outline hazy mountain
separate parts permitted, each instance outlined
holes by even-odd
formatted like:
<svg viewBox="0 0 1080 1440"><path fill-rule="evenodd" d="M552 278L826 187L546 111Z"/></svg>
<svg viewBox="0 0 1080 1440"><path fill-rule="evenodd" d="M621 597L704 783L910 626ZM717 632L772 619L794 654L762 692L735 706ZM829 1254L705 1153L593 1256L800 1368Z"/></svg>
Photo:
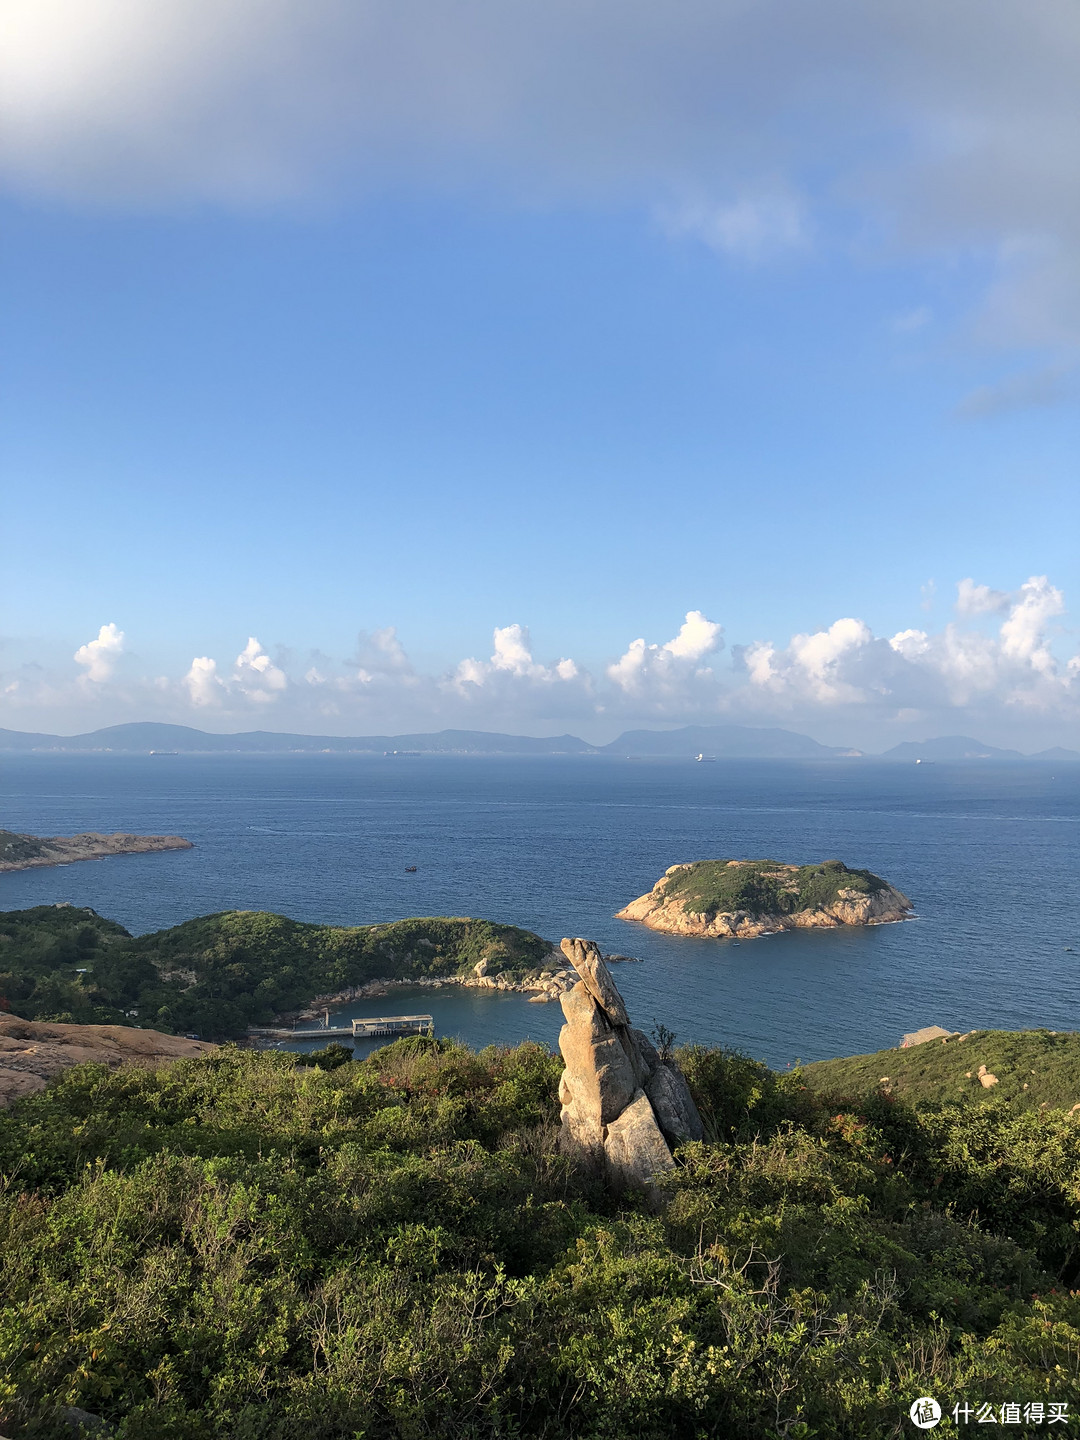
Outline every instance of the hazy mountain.
<svg viewBox="0 0 1080 1440"><path fill-rule="evenodd" d="M588 752L593 748L575 736L536 738L474 731L447 730L434 734L381 735L361 737L314 736L259 731L230 734L211 734L191 727L153 722L137 722L107 727L90 733L64 737L0 730L0 749L34 751L147 753L152 750L213 753L382 752L551 754Z"/></svg>
<svg viewBox="0 0 1080 1440"><path fill-rule="evenodd" d="M1018 751L990 746L970 737L960 736L949 736L918 742L903 742L885 752L881 758L893 760L924 760L947 761L975 759L1007 759L1011 760L1028 758Z"/></svg>
<svg viewBox="0 0 1080 1440"><path fill-rule="evenodd" d="M826 758L855 753L840 747L825 746L804 735L776 728L756 728L737 725L693 726L667 731L638 730L626 732L608 745L598 748L600 752L618 755L694 756L699 753L718 758Z"/></svg>
<svg viewBox="0 0 1080 1440"><path fill-rule="evenodd" d="M353 737L323 736L258 731L217 735L186 726L154 722L137 722L117 725L69 737L0 729L0 751L90 753L147 753L151 751L193 753L359 753L408 752L430 754L599 754L640 757L691 757L701 754L719 759L820 759L860 755L860 751L824 745L802 734L777 728L759 728L737 725L693 726L672 730L629 730L607 745L593 746L573 735L542 738L465 730ZM880 758L899 760L1029 759L1061 763L1080 762L1080 752L1057 747L1026 758L1019 751L992 747L970 737L954 736L897 745Z"/></svg>

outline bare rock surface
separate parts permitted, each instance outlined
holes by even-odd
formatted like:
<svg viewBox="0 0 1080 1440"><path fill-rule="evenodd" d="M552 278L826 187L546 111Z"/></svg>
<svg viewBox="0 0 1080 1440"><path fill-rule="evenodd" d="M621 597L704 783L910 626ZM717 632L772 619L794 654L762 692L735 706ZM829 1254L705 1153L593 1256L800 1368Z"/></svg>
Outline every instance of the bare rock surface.
<svg viewBox="0 0 1080 1440"><path fill-rule="evenodd" d="M565 1064L559 1092L563 1126L572 1139L602 1163L612 1177L624 1185L649 1189L656 1175L674 1165L673 1149L683 1142L703 1138L703 1126L684 1078L675 1066L662 1058L643 1034L630 1026L626 1007L596 944L576 937L562 940L562 951L581 978L560 997L565 1020L558 1040Z"/></svg>
<svg viewBox="0 0 1080 1440"><path fill-rule="evenodd" d="M200 1056L213 1052L217 1047L209 1042L195 1041L151 1030L112 1025L86 1025L32 1022L14 1017L0 1017L0 1108L45 1088L64 1068L89 1062L103 1063L114 1069L130 1063L150 1068L179 1059Z"/></svg>
<svg viewBox="0 0 1080 1440"><path fill-rule="evenodd" d="M934 1024L906 1034L902 1038L900 1048L908 1048L929 1042L936 1039L947 1040L958 1038L958 1032L950 1031Z"/></svg>
<svg viewBox="0 0 1080 1440"><path fill-rule="evenodd" d="M0 830L0 871L12 871L45 866L61 865L83 860L97 860L107 856L187 849L194 848L191 841L175 835L141 836L119 832L108 834L89 832L69 837L41 837Z"/></svg>

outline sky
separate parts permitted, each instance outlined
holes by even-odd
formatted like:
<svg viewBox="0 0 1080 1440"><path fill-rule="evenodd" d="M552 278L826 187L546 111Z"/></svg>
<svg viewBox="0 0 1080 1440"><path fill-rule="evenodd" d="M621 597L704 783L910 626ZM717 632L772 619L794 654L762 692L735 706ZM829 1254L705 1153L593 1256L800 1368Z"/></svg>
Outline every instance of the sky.
<svg viewBox="0 0 1080 1440"><path fill-rule="evenodd" d="M671 0L439 0L0 0L0 108L2 581L0 727L68 734L128 720L355 735L459 727L609 739L627 727L730 722L782 726L864 749L950 732L1029 750L1079 744L1080 14L1072 0Z"/></svg>

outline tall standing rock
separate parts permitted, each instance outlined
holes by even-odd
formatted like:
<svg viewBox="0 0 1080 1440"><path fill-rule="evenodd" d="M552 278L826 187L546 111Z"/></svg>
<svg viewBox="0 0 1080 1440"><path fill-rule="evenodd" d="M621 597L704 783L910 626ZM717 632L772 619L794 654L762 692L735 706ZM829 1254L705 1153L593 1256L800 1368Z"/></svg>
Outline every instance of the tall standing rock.
<svg viewBox="0 0 1080 1440"><path fill-rule="evenodd" d="M581 979L560 997L565 1019L558 1042L566 1065L559 1089L563 1125L574 1141L603 1163L614 1180L640 1188L650 1188L655 1175L673 1166L672 1150L685 1141L703 1138L703 1126L684 1078L675 1066L663 1060L645 1036L630 1025L626 1007L596 944L579 938L562 940L561 948Z"/></svg>

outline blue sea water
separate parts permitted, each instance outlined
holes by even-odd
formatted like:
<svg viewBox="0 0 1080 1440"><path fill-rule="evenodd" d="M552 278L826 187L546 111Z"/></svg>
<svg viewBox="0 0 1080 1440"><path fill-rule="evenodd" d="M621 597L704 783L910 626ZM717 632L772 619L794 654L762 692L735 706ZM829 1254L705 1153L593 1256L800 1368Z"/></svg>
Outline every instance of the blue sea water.
<svg viewBox="0 0 1080 1440"><path fill-rule="evenodd" d="M616 977L636 1024L647 1030L660 1020L683 1040L735 1045L775 1065L894 1046L902 1032L921 1026L1075 1029L1080 1021L1080 767L1019 764L902 765L871 761L625 761L610 757L84 756L7 756L0 769L0 826L44 835L87 830L178 833L196 842L192 851L129 857L0 875L0 910L65 901L90 906L139 933L226 908L270 909L304 920L353 925L427 914L474 915L522 925L552 939L581 934L644 963L619 966ZM801 863L835 857L883 875L914 899L918 919L869 929L794 932L742 942L667 937L612 917L673 863L702 858L767 857ZM399 989L342 1014L432 1011L438 1029L479 1045L531 1037L553 1045L561 1022L560 1007L482 991Z"/></svg>

